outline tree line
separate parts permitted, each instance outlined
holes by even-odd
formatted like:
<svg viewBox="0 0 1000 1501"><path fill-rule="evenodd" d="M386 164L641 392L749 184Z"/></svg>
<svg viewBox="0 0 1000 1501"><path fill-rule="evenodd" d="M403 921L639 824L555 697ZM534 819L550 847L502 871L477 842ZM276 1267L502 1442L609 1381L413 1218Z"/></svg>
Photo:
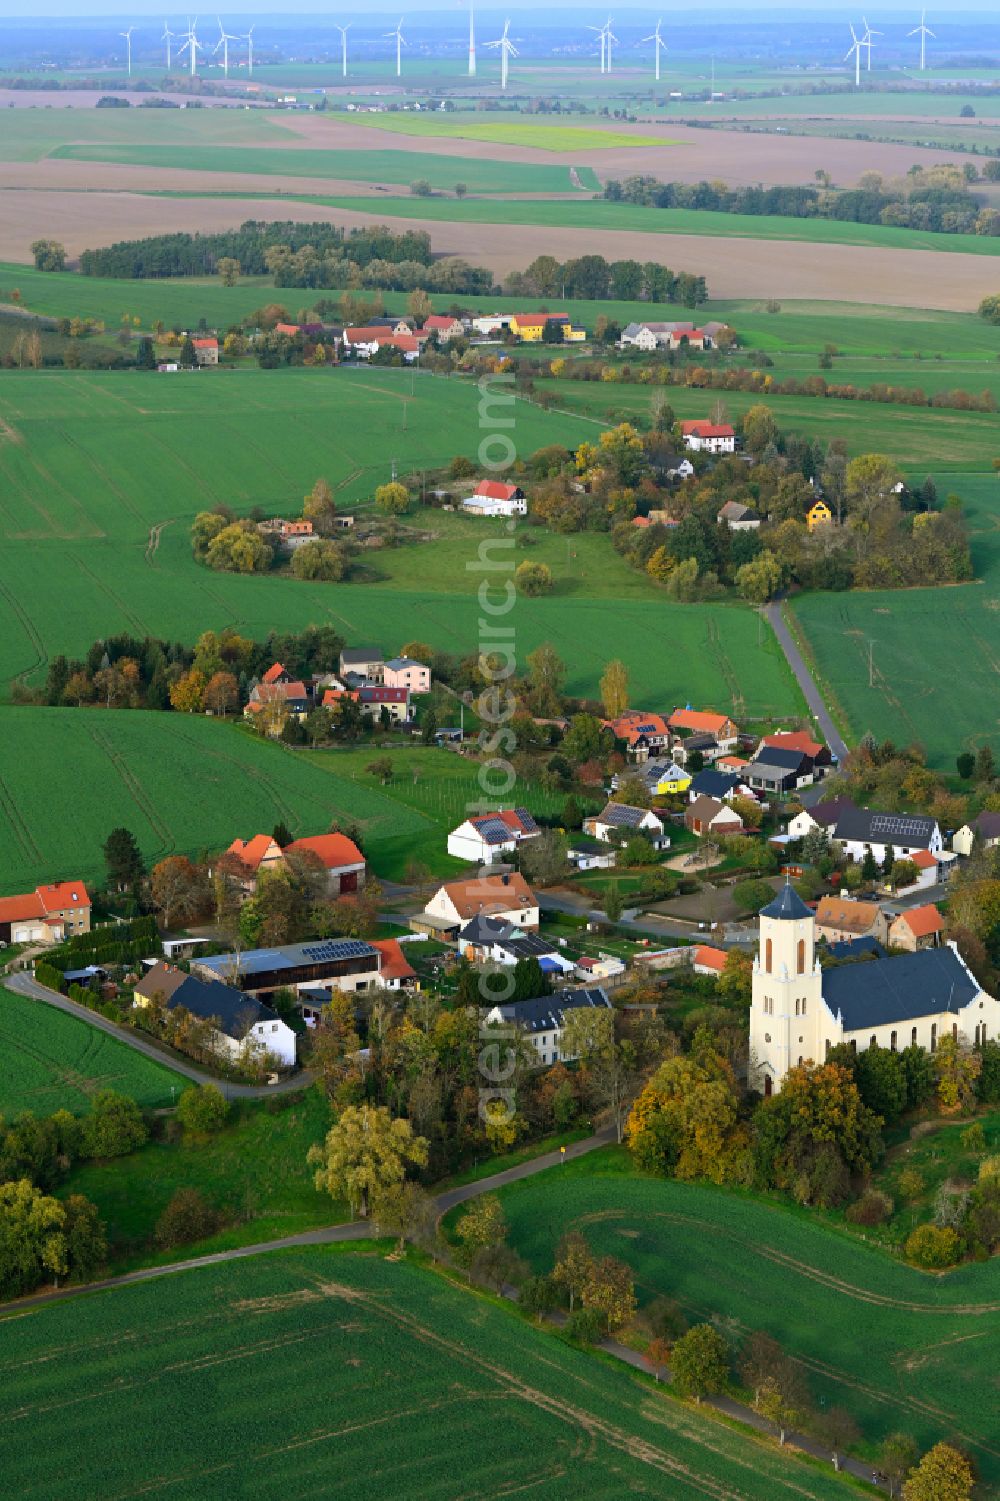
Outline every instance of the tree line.
<svg viewBox="0 0 1000 1501"><path fill-rule="evenodd" d="M622 181L611 179L604 188L605 200L669 209L697 210L762 217L775 216L880 225L956 234L1000 235L1000 211L982 206L969 189L978 176L974 165L969 173L947 165L926 169L914 167L904 179L888 181L879 172L864 172L856 189L834 189L824 172L817 173L824 186L727 187L723 183L702 181L694 184L663 182L649 175L634 175Z"/></svg>

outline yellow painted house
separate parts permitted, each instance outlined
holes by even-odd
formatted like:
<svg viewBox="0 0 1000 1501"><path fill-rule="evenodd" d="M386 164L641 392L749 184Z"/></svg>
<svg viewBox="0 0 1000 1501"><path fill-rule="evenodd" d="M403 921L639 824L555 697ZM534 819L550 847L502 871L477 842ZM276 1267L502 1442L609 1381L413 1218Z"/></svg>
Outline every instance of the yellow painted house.
<svg viewBox="0 0 1000 1501"><path fill-rule="evenodd" d="M692 778L691 774L675 765L671 765L661 771L655 784L651 786L651 791L658 796L664 796L674 794L681 794L687 791L690 785Z"/></svg>
<svg viewBox="0 0 1000 1501"><path fill-rule="evenodd" d="M515 337L525 342L542 342L545 323L551 319L563 323L563 342L583 342L586 338L586 329L574 327L565 313L538 313L513 314L510 323L510 328Z"/></svg>
<svg viewBox="0 0 1000 1501"><path fill-rule="evenodd" d="M833 524L833 514L830 508L824 500L818 498L806 513L806 522L809 532L813 531L819 527Z"/></svg>

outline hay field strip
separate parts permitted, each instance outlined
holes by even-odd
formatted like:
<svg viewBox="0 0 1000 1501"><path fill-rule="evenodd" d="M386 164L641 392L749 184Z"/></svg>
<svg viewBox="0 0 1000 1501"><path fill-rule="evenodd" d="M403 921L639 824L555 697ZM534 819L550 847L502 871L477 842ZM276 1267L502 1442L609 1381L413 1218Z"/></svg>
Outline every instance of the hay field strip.
<svg viewBox="0 0 1000 1501"><path fill-rule="evenodd" d="M606 129L584 125L522 122L517 120L485 121L480 117L449 112L445 114L357 114L350 117L350 125L380 130L392 135L469 140L533 148L552 152L569 153L616 148L672 146L678 143L659 136L641 135L611 128ZM334 115L330 119L339 124L343 117Z"/></svg>
<svg viewBox="0 0 1000 1501"><path fill-rule="evenodd" d="M665 209L613 203L602 200L542 202L509 198L499 201L383 197L378 200L377 212L404 219L479 224L494 223L631 233L678 235L761 241L775 240L825 245L1000 256L1000 241L988 237L910 230L891 226L856 224L832 220L732 214L701 210ZM371 199L336 194L316 198L331 207L372 213Z"/></svg>
<svg viewBox="0 0 1000 1501"><path fill-rule="evenodd" d="M963 1266L943 1277L931 1277L836 1233L817 1221L742 1195L671 1181L600 1175L600 1164L591 1158L586 1169L561 1178L552 1172L503 1192L512 1243L537 1271L550 1270L555 1243L570 1228L582 1230L596 1253L624 1257L634 1269L641 1304L662 1293L679 1301L690 1320L717 1319L732 1337L764 1330L803 1365L816 1401L848 1407L872 1446L894 1431L911 1432L921 1449L950 1434L970 1449L988 1485L1000 1482L1000 1452L995 1423L994 1347L1000 1332L1000 1262Z"/></svg>
<svg viewBox="0 0 1000 1501"><path fill-rule="evenodd" d="M159 1064L84 1021L0 986L0 1049L4 1063L0 1075L0 1114L9 1120L26 1110L43 1117L63 1108L75 1114L86 1114L95 1093L106 1088L135 1098L144 1108L156 1108L168 1105L187 1081L164 1065Z"/></svg>
<svg viewBox="0 0 1000 1501"><path fill-rule="evenodd" d="M853 1492L843 1479L672 1402L620 1369L611 1369L428 1272L373 1255L313 1250L248 1259L103 1293L5 1321L0 1374L0 1459L8 1488L23 1501L48 1501L53 1472L60 1474L60 1501L142 1494L205 1501L223 1494L264 1501L292 1495L382 1501L402 1495L440 1501L456 1496L454 1453L461 1444L461 1494L494 1497L536 1493L556 1501L610 1501L626 1492L693 1501L739 1496L744 1501L834 1501Z"/></svg>
<svg viewBox="0 0 1000 1501"><path fill-rule="evenodd" d="M523 192L569 192L575 187L568 166L511 162L494 162L481 158L386 150L335 150L283 147L279 150L251 146L108 144L61 145L49 154L60 159L137 165L154 172L158 168L178 168L209 173L239 173L266 177L332 179L405 185L422 178L439 190L452 189L457 182L464 182L470 192L504 194ZM576 168L583 186L597 191L598 183L590 167Z"/></svg>

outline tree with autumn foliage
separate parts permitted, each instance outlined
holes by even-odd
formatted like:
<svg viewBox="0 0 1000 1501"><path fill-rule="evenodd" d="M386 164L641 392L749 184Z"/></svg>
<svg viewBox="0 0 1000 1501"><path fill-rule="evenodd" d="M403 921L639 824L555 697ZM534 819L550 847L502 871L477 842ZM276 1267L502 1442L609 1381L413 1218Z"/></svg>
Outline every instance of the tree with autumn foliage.
<svg viewBox="0 0 1000 1501"><path fill-rule="evenodd" d="M835 1062L817 1066L806 1062L788 1071L779 1094L764 1101L755 1111L753 1149L755 1179L760 1187L775 1186L791 1190L799 1201L826 1207L842 1202L849 1193L851 1173L865 1172L881 1158L884 1148L881 1133L882 1119L863 1104L851 1070Z"/></svg>
<svg viewBox="0 0 1000 1501"><path fill-rule="evenodd" d="M739 1181L748 1171L748 1136L737 1124L738 1102L735 1077L730 1063L714 1049L714 1039L706 1029L698 1029L689 1053L666 1059L654 1073L632 1107L625 1129L625 1140L639 1164L647 1170L673 1174L682 1179L707 1178L716 1183Z"/></svg>
<svg viewBox="0 0 1000 1501"><path fill-rule="evenodd" d="M204 916L212 909L212 895L205 867L194 863L186 856L176 855L167 857L154 866L151 875L151 895L154 906L161 912L163 921L167 927L186 926Z"/></svg>
<svg viewBox="0 0 1000 1501"><path fill-rule="evenodd" d="M198 669L192 668L171 684L169 691L170 702L173 709L178 712L196 713L201 709L206 683L204 676Z"/></svg>
<svg viewBox="0 0 1000 1501"><path fill-rule="evenodd" d="M392 1117L386 1107L363 1106L345 1108L321 1145L314 1145L309 1152L307 1161L316 1168L315 1185L318 1191L327 1192L335 1199L347 1199L352 1211L366 1219L372 1200L404 1180L408 1163L421 1167L427 1162L427 1141L415 1134L409 1121Z"/></svg>
<svg viewBox="0 0 1000 1501"><path fill-rule="evenodd" d="M971 1501L975 1478L970 1462L964 1454L952 1445L943 1442L935 1445L910 1473L902 1488L903 1501Z"/></svg>
<svg viewBox="0 0 1000 1501"><path fill-rule="evenodd" d="M955 1037L946 1035L939 1040L934 1057L934 1066L939 1104L943 1114L953 1114L973 1108L976 1101L976 1083L982 1067L981 1056L967 1047L963 1047Z"/></svg>
<svg viewBox="0 0 1000 1501"><path fill-rule="evenodd" d="M637 1305L632 1271L625 1263L611 1256L592 1261L581 1291L581 1301L584 1308L595 1311L602 1320L606 1331L610 1334L628 1324L635 1315Z"/></svg>

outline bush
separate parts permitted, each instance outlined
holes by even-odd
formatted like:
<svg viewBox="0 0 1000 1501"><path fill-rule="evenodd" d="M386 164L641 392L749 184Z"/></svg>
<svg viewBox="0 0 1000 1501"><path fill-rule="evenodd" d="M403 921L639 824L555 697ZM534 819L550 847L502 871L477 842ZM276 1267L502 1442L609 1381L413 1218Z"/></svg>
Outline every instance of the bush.
<svg viewBox="0 0 1000 1501"><path fill-rule="evenodd" d="M585 1308L577 1308L567 1318L564 1328L568 1337L575 1342L582 1344L594 1344L604 1336L604 1322L597 1310Z"/></svg>
<svg viewBox="0 0 1000 1501"><path fill-rule="evenodd" d="M919 1198L924 1188L924 1178L917 1168L909 1167L902 1170L899 1176L898 1183L899 1191L903 1198L909 1201Z"/></svg>
<svg viewBox="0 0 1000 1501"><path fill-rule="evenodd" d="M893 1213L893 1201L889 1196L877 1190L868 1190L845 1211L845 1217L852 1223L869 1227L884 1223Z"/></svg>
<svg viewBox="0 0 1000 1501"><path fill-rule="evenodd" d="M222 1092L213 1084L202 1085L183 1090L177 1105L177 1117L187 1134L204 1136L221 1128L228 1118L230 1107Z"/></svg>
<svg viewBox="0 0 1000 1501"><path fill-rule="evenodd" d="M197 1189L180 1187L175 1193L157 1221L154 1238L160 1246L167 1248L205 1238L218 1228L220 1221L219 1214Z"/></svg>
<svg viewBox="0 0 1000 1501"><path fill-rule="evenodd" d="M950 1267L958 1261L961 1253L961 1241L954 1228L923 1224L913 1231L905 1243L905 1253L908 1259L921 1268L936 1270Z"/></svg>

